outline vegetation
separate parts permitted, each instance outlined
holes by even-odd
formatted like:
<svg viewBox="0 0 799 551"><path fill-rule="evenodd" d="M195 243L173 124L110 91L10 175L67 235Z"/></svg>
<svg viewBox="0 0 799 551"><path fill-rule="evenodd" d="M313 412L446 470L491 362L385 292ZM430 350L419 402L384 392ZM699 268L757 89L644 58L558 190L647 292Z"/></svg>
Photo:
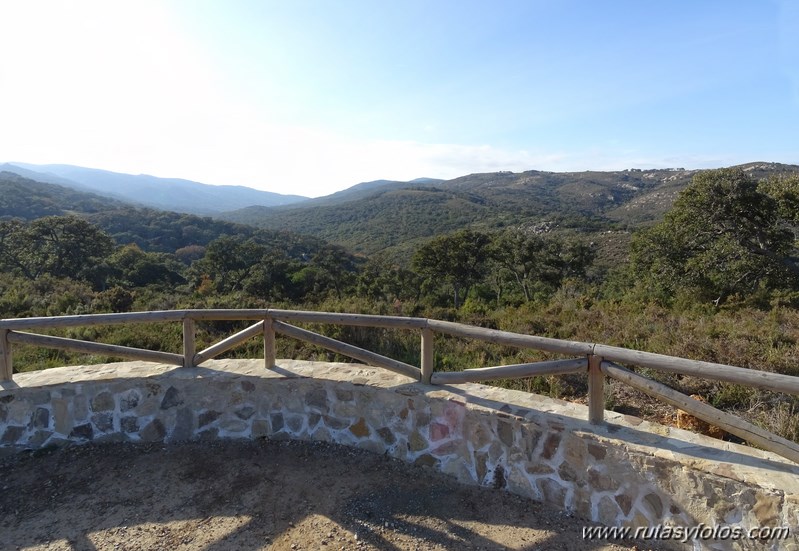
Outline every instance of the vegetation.
<svg viewBox="0 0 799 551"><path fill-rule="evenodd" d="M46 184L29 188L37 200L25 200L26 185L17 188L19 208L8 202L0 228L0 317L13 317L180 308L270 307L423 316L569 340L597 342L799 376L794 359L799 347L799 330L796 234L799 214L799 176L772 172L759 179L757 170L744 168L696 173L661 220L627 226L606 216L611 210L592 210L569 194L601 179L588 172L574 186L537 173L522 185L517 175L477 175L454 181L450 191L440 191L441 181L382 194L390 197L440 195L441 218L447 218L446 201L467 201L485 218L448 220L429 228L408 229L408 224L386 224L379 229L390 240L407 239L405 256L385 252L363 256L315 237L115 204L75 212L31 211L31 204L48 205ZM799 441L799 399L777 394L653 372L648 374L686 393L704 395L710 403L729 409L786 437ZM549 357L545 354L442 337L436 340L436 369L451 369L525 362ZM176 352L181 349L180 327L142 325L76 328L54 334ZM376 329L314 326L310 328L413 364L419 362L418 335ZM522 210L521 193L514 196L513 185L542 187L544 205L554 197L572 197L574 208L539 219L518 210L494 225L498 196ZM585 396L585 377L542 377L505 383L510 386L577 400ZM80 356L15 346L15 367L23 370L82 362L102 362L109 358ZM667 413L610 385L609 407L663 420ZM317 348L288 339L278 339L278 355L314 359L342 359ZM208 345L240 327L233 322L198 324L198 346ZM262 344L256 340L228 354L255 355ZM650 172L632 173L619 185L638 186ZM476 193L487 182L497 184L490 202ZM629 189L631 201L647 194ZM409 225L423 225L423 217Z"/></svg>
<svg viewBox="0 0 799 551"><path fill-rule="evenodd" d="M632 261L638 275L645 278L658 295L673 295L682 288L702 299L712 298L717 306L732 295L749 296L759 288L768 290L796 288L799 283L799 268L793 260L797 253L793 223L798 211L792 208L799 179L795 177L770 182L767 187L759 188L757 181L740 169L724 169L697 174L691 186L685 189L661 223L639 234L632 244ZM776 197L769 195L770 191L781 198L780 208Z"/></svg>
<svg viewBox="0 0 799 551"><path fill-rule="evenodd" d="M471 175L444 182L436 181L421 185L402 184L384 185L367 194L361 189L343 194L333 203L323 198L294 206L274 208L253 207L225 214L224 219L271 229L281 229L312 234L343 246L355 252L371 255L380 252L406 262L412 257L416 249L430 238L467 228L484 231L493 231L498 228L546 228L550 230L575 229L583 233L622 228L626 222L623 212L613 210L635 199L649 196L664 185L684 187L690 180L692 172L665 170L640 172L607 172L555 173L532 171L516 174L506 172Z"/></svg>

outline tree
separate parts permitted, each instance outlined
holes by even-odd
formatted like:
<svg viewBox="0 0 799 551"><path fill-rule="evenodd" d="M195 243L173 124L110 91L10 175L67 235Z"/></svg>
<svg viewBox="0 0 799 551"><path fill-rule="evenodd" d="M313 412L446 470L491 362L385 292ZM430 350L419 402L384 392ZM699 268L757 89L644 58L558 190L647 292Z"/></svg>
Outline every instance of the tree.
<svg viewBox="0 0 799 551"><path fill-rule="evenodd" d="M427 280L431 284L438 284L442 283L452 287L455 308L460 308L461 298L467 295L471 286L478 282L482 279L487 268L488 248L490 240L488 235L470 230L463 230L452 234L435 238L418 249L414 255L412 261L414 270Z"/></svg>
<svg viewBox="0 0 799 551"><path fill-rule="evenodd" d="M691 289L702 297L711 299L718 305L734 294L746 295L760 286L770 289L795 287L799 281L799 269L792 258L796 253L793 234L789 227L789 216L797 216L787 200L782 203L762 190L751 176L739 169L721 169L697 173L691 185L682 192L661 223L634 236L631 251L632 266L635 272L662 290L672 294L679 288Z"/></svg>
<svg viewBox="0 0 799 551"><path fill-rule="evenodd" d="M203 258L192 264L190 271L197 285L206 276L213 280L217 290L223 293L242 289L245 282L255 268L270 251L268 247L251 239L244 239L240 237L233 237L225 235L218 238L208 244Z"/></svg>
<svg viewBox="0 0 799 551"><path fill-rule="evenodd" d="M74 216L50 216L37 219L28 224L16 221L0 223L0 262L5 268L20 274L25 278L33 280L45 274L61 278L93 280L98 267L113 249L113 242L110 236L89 222Z"/></svg>
<svg viewBox="0 0 799 551"><path fill-rule="evenodd" d="M258 264L253 267L243 283L243 289L248 295L271 301L298 299L290 276L301 268L301 264L297 261L291 259L282 251L274 250L271 254L264 256Z"/></svg>
<svg viewBox="0 0 799 551"><path fill-rule="evenodd" d="M421 282L417 274L401 267L385 259L372 257L366 262L361 270L358 278L357 289L358 294L371 300L392 303L397 300L401 302L411 300L419 300Z"/></svg>
<svg viewBox="0 0 799 551"><path fill-rule="evenodd" d="M148 285L159 284L171 286L186 282L181 273L185 267L173 256L163 253L144 252L135 244L129 244L119 248L108 259L109 268L112 274L110 278L113 283L127 287L143 287Z"/></svg>
<svg viewBox="0 0 799 551"><path fill-rule="evenodd" d="M505 275L510 278L522 293L526 302L532 300L534 290L544 288L553 291L559 286L565 277L583 277L586 268L591 262L593 257L591 249L583 243L551 237L546 237L536 234L510 230L500 234L493 239L490 249L491 257Z"/></svg>
<svg viewBox="0 0 799 551"><path fill-rule="evenodd" d="M326 245L317 251L310 261L310 266L316 268L317 283L324 288L334 290L340 300L344 291L350 289L355 283L357 270L355 260L343 247L336 245Z"/></svg>

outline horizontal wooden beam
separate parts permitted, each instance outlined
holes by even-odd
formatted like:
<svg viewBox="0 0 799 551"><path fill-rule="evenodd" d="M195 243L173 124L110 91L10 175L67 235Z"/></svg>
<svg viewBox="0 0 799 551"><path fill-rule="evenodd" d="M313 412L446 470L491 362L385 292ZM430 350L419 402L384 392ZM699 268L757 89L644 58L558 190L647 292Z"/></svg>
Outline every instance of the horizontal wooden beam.
<svg viewBox="0 0 799 551"><path fill-rule="evenodd" d="M263 333L264 324L263 320L209 347L198 353L194 357L194 365L199 365L206 361L211 359L240 344L255 336Z"/></svg>
<svg viewBox="0 0 799 551"><path fill-rule="evenodd" d="M420 381L421 373L419 368L334 339L275 320L272 324L275 332L284 335L317 345L332 351L361 361L369 365L383 368Z"/></svg>
<svg viewBox="0 0 799 551"><path fill-rule="evenodd" d="M56 328L99 325L113 325L144 322L174 322L181 321L186 315L186 310L170 310L168 311L157 311L78 315L47 317L17 318L0 320L0 328L15 330L42 328Z"/></svg>
<svg viewBox="0 0 799 551"><path fill-rule="evenodd" d="M793 394L799 394L799 377L780 374L754 369L748 369L734 366L687 359L603 345L596 345L593 352L609 361L627 363L662 371L694 376L701 378L739 384L751 387Z"/></svg>
<svg viewBox="0 0 799 551"><path fill-rule="evenodd" d="M268 315L269 309L195 309L195 310L185 310L185 316L198 321L235 321L262 320Z"/></svg>
<svg viewBox="0 0 799 551"><path fill-rule="evenodd" d="M76 315L66 316L0 319L0 328L15 330L38 328L45 327L49 328L131 323L180 321L185 318L210 321L261 320L269 316L282 321L337 324L344 325L417 329L426 327L427 319L397 316L366 315L360 314L269 309L189 309L179 310Z"/></svg>
<svg viewBox="0 0 799 551"><path fill-rule="evenodd" d="M588 363L586 358L559 360L491 367L470 369L452 372L436 372L432 374L431 384L457 384L505 379L525 378L543 375L558 375L586 371Z"/></svg>
<svg viewBox="0 0 799 551"><path fill-rule="evenodd" d="M611 362L603 361L601 365L602 370L605 374L655 398L680 409L704 421L720 428L766 450L777 454L799 464L799 446L795 443L760 428L742 419L717 409L674 390L667 386L637 374L625 368Z"/></svg>
<svg viewBox="0 0 799 551"><path fill-rule="evenodd" d="M277 320L298 323L324 323L341 325L375 327L380 328L419 329L426 327L428 320L421 318L343 313L338 313L307 311L299 311L270 309L267 315Z"/></svg>
<svg viewBox="0 0 799 551"><path fill-rule="evenodd" d="M22 332L10 331L7 336L9 342L43 347L53 349L69 350L77 352L92 354L99 354L130 359L148 361L183 366L184 355L159 351L155 351L116 345L92 342L60 337L48 336Z"/></svg>
<svg viewBox="0 0 799 551"><path fill-rule="evenodd" d="M529 349L536 349L549 352L573 355L588 355L592 353L594 345L588 343L576 342L529 335L525 335L480 327L476 327L454 322L434 320L428 320L427 326L434 331L452 336L475 339L494 344L505 345Z"/></svg>

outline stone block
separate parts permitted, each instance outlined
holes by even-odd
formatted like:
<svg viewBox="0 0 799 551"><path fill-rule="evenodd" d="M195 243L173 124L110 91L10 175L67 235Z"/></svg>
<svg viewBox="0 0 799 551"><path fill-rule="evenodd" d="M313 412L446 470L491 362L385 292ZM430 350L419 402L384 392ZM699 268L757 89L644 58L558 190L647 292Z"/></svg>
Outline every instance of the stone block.
<svg viewBox="0 0 799 551"><path fill-rule="evenodd" d="M587 451L595 460L600 461L604 460L607 453L606 447L599 444L593 443L587 443Z"/></svg>
<svg viewBox="0 0 799 551"><path fill-rule="evenodd" d="M312 413L307 416L307 425L309 430L312 430L317 427L322 418L321 414L316 413Z"/></svg>
<svg viewBox="0 0 799 551"><path fill-rule="evenodd" d="M218 411L213 410L209 410L203 412L199 414L198 419L198 428L201 428L214 422L220 417L221 413Z"/></svg>
<svg viewBox="0 0 799 551"><path fill-rule="evenodd" d="M386 427L382 427L376 431L385 444L390 445L394 444L397 440L393 432L390 428Z"/></svg>
<svg viewBox="0 0 799 551"><path fill-rule="evenodd" d="M220 430L231 433L242 433L247 430L248 426L247 422L237 418L233 418L231 419L226 419L222 421L218 424Z"/></svg>
<svg viewBox="0 0 799 551"><path fill-rule="evenodd" d="M324 423L329 429L336 430L343 430L350 426L350 422L349 421L335 417L324 415L323 417Z"/></svg>
<svg viewBox="0 0 799 551"><path fill-rule="evenodd" d="M256 410L253 406L249 405L245 405L237 409L235 413L237 417L243 420L248 420L254 415Z"/></svg>
<svg viewBox="0 0 799 551"><path fill-rule="evenodd" d="M113 395L109 391L104 391L92 397L91 404L91 410L94 412L102 412L113 411L115 408L115 403Z"/></svg>
<svg viewBox="0 0 799 551"><path fill-rule="evenodd" d="M182 407L177 410L175 424L169 438L169 442L188 441L193 437L195 429L194 424L194 413L190 407Z"/></svg>
<svg viewBox="0 0 799 551"><path fill-rule="evenodd" d="M124 413L130 411L134 409L139 405L141 398L140 394L137 390L133 389L126 392L120 396L119 402L120 412Z"/></svg>
<svg viewBox="0 0 799 551"><path fill-rule="evenodd" d="M156 418L149 422L139 433L141 439L145 442L163 442L166 435L166 428L160 419Z"/></svg>
<svg viewBox="0 0 799 551"><path fill-rule="evenodd" d="M33 429L45 429L49 427L50 423L50 410L46 408L38 406L31 417L30 427Z"/></svg>
<svg viewBox="0 0 799 551"><path fill-rule="evenodd" d="M261 438L269 436L270 432L270 429L268 421L264 419L257 419L253 421L252 426L251 433L253 438Z"/></svg>
<svg viewBox="0 0 799 551"><path fill-rule="evenodd" d="M608 526L616 526L622 518L622 512L615 500L605 494L600 500L598 504L598 517L596 520Z"/></svg>
<svg viewBox="0 0 799 551"><path fill-rule="evenodd" d="M350 426L349 429L352 434L358 438L367 438L372 434L364 418L362 416L358 421Z"/></svg>
<svg viewBox="0 0 799 551"><path fill-rule="evenodd" d="M84 423L86 424L77 425L72 429L69 435L69 439L88 440L92 440L94 435L94 431L93 427L91 423Z"/></svg>
<svg viewBox="0 0 799 551"><path fill-rule="evenodd" d="M425 450L430 446L426 439L422 436L418 430L414 430L411 434L409 438L408 447L409 451L413 452L417 452Z"/></svg>
<svg viewBox="0 0 799 551"><path fill-rule="evenodd" d="M337 387L333 390L337 400L337 401L342 402L349 402L353 401L353 390L349 389Z"/></svg>
<svg viewBox="0 0 799 551"><path fill-rule="evenodd" d="M276 433L284 429L284 418L282 413L275 413L270 416L271 428L271 433Z"/></svg>
<svg viewBox="0 0 799 551"><path fill-rule="evenodd" d="M25 427L19 426L7 426L0 439L0 443L5 445L12 444L16 444L20 439L25 432Z"/></svg>
<svg viewBox="0 0 799 551"><path fill-rule="evenodd" d="M632 509L632 504L633 500L632 497L626 494L620 494L613 497L625 517L629 515Z"/></svg>
<svg viewBox="0 0 799 551"><path fill-rule="evenodd" d="M413 463L414 465L419 466L434 468L438 466L441 461L429 454L423 454L415 459Z"/></svg>
<svg viewBox="0 0 799 551"><path fill-rule="evenodd" d="M138 417L134 416L125 416L120 419L120 428L123 433L137 433L139 430L139 421Z"/></svg>
<svg viewBox="0 0 799 551"><path fill-rule="evenodd" d="M323 388L318 388L310 391L305 394L305 403L310 409L325 413L329 413L329 405L327 395L327 391Z"/></svg>
<svg viewBox="0 0 799 551"><path fill-rule="evenodd" d="M664 509L663 506L663 501L661 497L655 493L648 493L643 497L643 502L648 510L652 513L650 517L654 520L662 518Z"/></svg>
<svg viewBox="0 0 799 551"><path fill-rule="evenodd" d="M513 446L514 435L512 422L508 420L502 419L497 419L497 434L500 440L505 446L509 447Z"/></svg>
<svg viewBox="0 0 799 551"><path fill-rule="evenodd" d="M40 448L45 445L49 438L52 436L53 432L48 430L38 430L27 440L27 446L34 448Z"/></svg>
<svg viewBox="0 0 799 551"><path fill-rule="evenodd" d="M294 414L285 416L285 425L289 432L295 435L301 434L303 430L305 420L303 416Z"/></svg>
<svg viewBox="0 0 799 551"><path fill-rule="evenodd" d="M68 399L60 398L52 400L52 412L54 419L55 432L66 436L71 430L74 423L72 417L69 407Z"/></svg>
<svg viewBox="0 0 799 551"><path fill-rule="evenodd" d="M554 432L547 435L544 444L541 456L543 459L548 460L552 459L555 455L561 442L562 434L559 432Z"/></svg>
<svg viewBox="0 0 799 551"><path fill-rule="evenodd" d="M178 389L174 386L170 386L165 393L160 405L160 410L165 410L182 405L184 401L183 397Z"/></svg>
<svg viewBox="0 0 799 551"><path fill-rule="evenodd" d="M113 431L113 413L105 411L107 412L96 413L91 416L91 421L94 426L99 432L103 433L107 433Z"/></svg>
<svg viewBox="0 0 799 551"><path fill-rule="evenodd" d="M76 395L73 399L73 406L72 411L73 417L76 422L81 421L87 420L89 415L89 408L88 399L86 395L82 393Z"/></svg>

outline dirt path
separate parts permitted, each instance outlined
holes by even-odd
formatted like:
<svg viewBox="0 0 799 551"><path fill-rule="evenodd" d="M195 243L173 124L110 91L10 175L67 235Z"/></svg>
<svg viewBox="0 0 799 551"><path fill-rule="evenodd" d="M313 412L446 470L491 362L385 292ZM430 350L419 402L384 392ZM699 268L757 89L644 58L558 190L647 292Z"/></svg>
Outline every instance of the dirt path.
<svg viewBox="0 0 799 551"><path fill-rule="evenodd" d="M361 549L394 550L495 549L588 550L649 549L650 545L623 546L583 540L581 528L585 522L501 491L461 485L444 475L360 450L322 443L258 441L221 441L163 446L122 444L80 446L9 457L0 462L0 548L48 550L140 550Z"/></svg>

